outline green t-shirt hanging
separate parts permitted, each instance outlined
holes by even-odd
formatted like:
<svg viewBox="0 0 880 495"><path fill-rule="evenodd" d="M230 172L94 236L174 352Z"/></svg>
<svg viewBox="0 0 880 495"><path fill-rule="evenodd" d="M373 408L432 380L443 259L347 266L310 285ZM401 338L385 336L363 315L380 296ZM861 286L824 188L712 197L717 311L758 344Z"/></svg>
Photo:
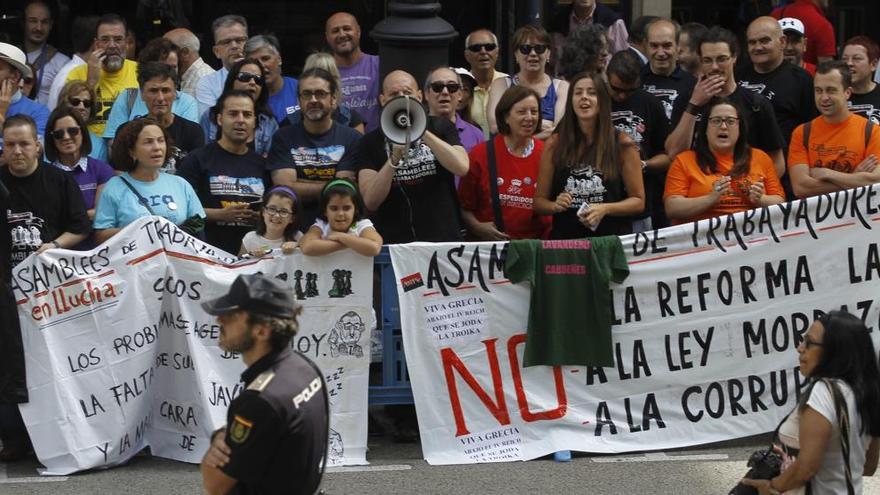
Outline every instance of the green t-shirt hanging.
<svg viewBox="0 0 880 495"><path fill-rule="evenodd" d="M529 281L532 287L526 343L524 353L524 366L547 365L614 366L611 332L611 299L609 285L611 281L620 283L628 276L629 270L620 240L616 235L580 240L522 240L510 242L506 259L505 274L513 282Z"/></svg>

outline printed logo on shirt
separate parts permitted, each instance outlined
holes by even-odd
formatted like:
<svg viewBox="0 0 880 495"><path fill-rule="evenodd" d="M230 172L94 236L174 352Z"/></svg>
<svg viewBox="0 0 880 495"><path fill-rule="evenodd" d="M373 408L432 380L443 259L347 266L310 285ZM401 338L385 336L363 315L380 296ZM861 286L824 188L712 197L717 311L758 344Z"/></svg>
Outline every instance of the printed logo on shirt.
<svg viewBox="0 0 880 495"><path fill-rule="evenodd" d="M848 173L852 172L860 161L856 152L850 150L845 146L834 146L827 149L823 143L810 146L811 152L818 157L814 162L814 167L822 167L837 171Z"/></svg>
<svg viewBox="0 0 880 495"><path fill-rule="evenodd" d="M848 102L849 109L851 112L861 116L869 120L875 124L880 125L880 110L871 104L853 104L852 102Z"/></svg>
<svg viewBox="0 0 880 495"><path fill-rule="evenodd" d="M506 207L525 209L532 209L533 205L533 197L524 194L522 188L524 184L528 185L532 181L527 177L524 179L511 179L510 183L504 193L499 188L499 199L502 205ZM525 182L529 179L528 183Z"/></svg>
<svg viewBox="0 0 880 495"><path fill-rule="evenodd" d="M329 180L335 177L337 165L342 158L346 150L345 145L331 145L329 146L312 148L310 147L299 147L290 149L290 153L297 169L297 175L309 180Z"/></svg>
<svg viewBox="0 0 880 495"><path fill-rule="evenodd" d="M10 225L11 241L11 261L13 266L19 263L28 257L31 253L36 251L44 242L42 238L42 232L45 222L42 218L34 216L32 212L13 213L7 209L8 223Z"/></svg>
<svg viewBox="0 0 880 495"><path fill-rule="evenodd" d="M420 287L424 286L424 282L420 273L416 273L400 279L400 283L405 293L416 289Z"/></svg>
<svg viewBox="0 0 880 495"><path fill-rule="evenodd" d="M584 203L594 204L595 203L603 203L606 190L601 173L593 169L592 165L587 165L579 169L573 170L568 178L563 190L572 196L572 200L570 208L577 209Z"/></svg>
<svg viewBox="0 0 880 495"><path fill-rule="evenodd" d="M408 150L406 158L398 167L395 171L395 179L398 184L409 185L415 185L423 182L425 178L437 175L437 168L436 157L427 145L424 142L420 141L409 150Z"/></svg>
<svg viewBox="0 0 880 495"><path fill-rule="evenodd" d="M664 109L667 119L671 119L674 103L678 96L678 91L674 89L659 88L654 85L646 85L642 88L659 99Z"/></svg>
<svg viewBox="0 0 880 495"><path fill-rule="evenodd" d="M644 139L643 136L646 130L645 120L640 116L635 114L631 111L616 111L611 114L613 123L616 129L629 135L636 143L639 150L641 150Z"/></svg>
<svg viewBox="0 0 880 495"><path fill-rule="evenodd" d="M265 187L262 179L254 177L233 177L222 175L212 176L208 178L210 194L218 196L245 196L249 199L253 197L262 198L265 190Z"/></svg>
<svg viewBox="0 0 880 495"><path fill-rule="evenodd" d="M169 148L167 157L165 162L162 166L160 170L166 173L174 175L176 174L176 164L189 154L176 146L170 146Z"/></svg>
<svg viewBox="0 0 880 495"><path fill-rule="evenodd" d="M766 84L762 83L752 83L743 80L739 82L740 86L746 89L748 89L772 101L773 97L775 96L775 92L771 90L767 90Z"/></svg>

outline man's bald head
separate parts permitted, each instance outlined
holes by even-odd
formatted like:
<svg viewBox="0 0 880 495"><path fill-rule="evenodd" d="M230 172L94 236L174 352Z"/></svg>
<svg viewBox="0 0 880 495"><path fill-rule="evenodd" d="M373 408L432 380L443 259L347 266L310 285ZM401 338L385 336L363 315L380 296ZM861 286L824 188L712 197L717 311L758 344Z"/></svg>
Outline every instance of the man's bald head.
<svg viewBox="0 0 880 495"><path fill-rule="evenodd" d="M755 19L747 28L747 43L748 53L755 70L760 73L767 73L777 68L784 60L784 51L787 41L781 28L775 18L766 16Z"/></svg>
<svg viewBox="0 0 880 495"><path fill-rule="evenodd" d="M380 104L384 106L387 101L395 97L405 95L411 96L419 101L422 101L422 93L418 88L418 84L413 76L407 72L402 70L394 70L387 75L383 81L382 90L382 94L380 94Z"/></svg>
<svg viewBox="0 0 880 495"><path fill-rule="evenodd" d="M361 29L356 19L352 14L345 12L339 12L330 16L326 22L325 27L325 38L328 45L336 56L345 58L358 56L360 52L360 43Z"/></svg>

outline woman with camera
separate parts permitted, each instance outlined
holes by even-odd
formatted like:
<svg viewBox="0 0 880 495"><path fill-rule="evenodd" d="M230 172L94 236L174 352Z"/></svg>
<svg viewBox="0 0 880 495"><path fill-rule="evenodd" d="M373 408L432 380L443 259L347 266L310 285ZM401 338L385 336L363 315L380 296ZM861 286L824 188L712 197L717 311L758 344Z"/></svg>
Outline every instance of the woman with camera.
<svg viewBox="0 0 880 495"><path fill-rule="evenodd" d="M880 430L880 373L877 354L868 330L862 321L847 312L833 311L813 322L798 347L800 371L810 380L796 407L780 425L779 436L784 461L782 473L768 480L743 479L742 484L756 488L760 495L788 492L801 493L801 487L810 487L806 492L813 495L834 494L862 494L862 476L871 476L877 468Z"/></svg>

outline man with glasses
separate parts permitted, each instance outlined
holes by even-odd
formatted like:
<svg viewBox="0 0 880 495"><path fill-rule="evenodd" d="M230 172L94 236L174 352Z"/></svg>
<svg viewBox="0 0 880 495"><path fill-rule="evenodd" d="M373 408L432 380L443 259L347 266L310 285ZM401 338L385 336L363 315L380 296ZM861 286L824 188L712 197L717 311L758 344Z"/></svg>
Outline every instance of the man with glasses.
<svg viewBox="0 0 880 495"><path fill-rule="evenodd" d="M29 0L25 3L24 12L24 49L27 55L28 63L32 66L35 73L34 78L37 89L36 101L47 106L51 84L58 73L58 71L71 59L46 42L53 27L52 13L48 3L44 0Z"/></svg>
<svg viewBox="0 0 880 495"><path fill-rule="evenodd" d="M672 20L660 18L649 24L646 30L648 62L643 68L641 78L644 89L659 99L663 107L667 120L671 120L673 105L680 95L691 92L696 79L678 65L678 57L680 30L679 25Z"/></svg>
<svg viewBox="0 0 880 495"><path fill-rule="evenodd" d="M669 226L663 207L663 190L665 182L665 175L671 161L663 147L668 131L669 124L663 107L658 99L641 88L640 73L642 69L638 56L630 51L621 51L612 56L606 70L612 102L611 116L614 127L632 137L640 153L646 195L644 212L633 220L633 231L638 232Z"/></svg>
<svg viewBox="0 0 880 495"><path fill-rule="evenodd" d="M245 57L259 60L265 69L264 75L265 87L269 94L268 105L279 124L285 121L288 116L300 109L297 95L298 81L291 77L283 76L281 71L282 65L279 42L275 36L269 35L257 35L249 39L245 46Z"/></svg>
<svg viewBox="0 0 880 495"><path fill-rule="evenodd" d="M186 179L192 186L203 206L207 217L205 232L209 243L232 254L238 254L243 236L254 228L268 180L265 160L248 146L248 138L254 131L256 120L255 103L248 93L241 90L232 90L221 95L215 122L219 130L219 139L190 153L183 159L178 168L178 175Z"/></svg>
<svg viewBox="0 0 880 495"><path fill-rule="evenodd" d="M785 173L784 149L784 139L778 126L772 105L767 99L738 85L734 77L734 68L736 64L738 47L735 35L726 29L715 26L708 30L702 38L698 47L698 53L701 63L701 75L691 93L682 95L677 99L673 109L672 120L673 129L666 141L665 146L668 155L673 158L680 152L691 148L694 140L696 124L705 114L705 106L713 96L725 96L739 107L740 117L747 121L748 131L747 141L750 146L760 149L768 154L773 161L777 173L780 177Z"/></svg>
<svg viewBox="0 0 880 495"><path fill-rule="evenodd" d="M337 106L337 83L331 74L324 69L308 69L300 76L298 97L302 115L300 121L280 129L274 136L267 161L273 184L287 186L295 191L300 203L297 219L300 229L304 232L313 224L318 213L318 207L321 191L327 182L336 178L354 179L356 166L355 157L361 134L352 128L336 123L331 117Z"/></svg>
<svg viewBox="0 0 880 495"><path fill-rule="evenodd" d="M461 143L467 152L477 145L485 140L483 133L481 129L467 122L459 116L456 110L462 97L462 86L460 77L452 68L440 67L429 72L426 79L424 92L428 105L428 115L448 119L457 129Z"/></svg>
<svg viewBox="0 0 880 495"><path fill-rule="evenodd" d="M852 72L844 61L820 62L814 81L815 104L821 114L814 119L796 128L793 133L788 158L788 169L795 195L802 198L822 194L827 194L846 189L880 182L880 128L862 117L852 113L847 104L852 92Z"/></svg>
<svg viewBox="0 0 880 495"><path fill-rule="evenodd" d="M196 98L198 102L200 116L209 109L213 107L222 92L230 69L234 63L244 58L244 48L248 38L248 25L244 17L237 15L225 15L214 20L211 27L214 38L213 54L221 61L223 66L217 71L201 78L196 87Z"/></svg>
<svg viewBox="0 0 880 495"><path fill-rule="evenodd" d="M19 88L20 81L24 77L32 77L32 70L27 66L25 53L15 46L5 43L0 43L0 126L7 119L15 115L28 115L36 122L38 135L42 138L49 115L48 109L43 105L24 96ZM4 142L0 136L0 151ZM0 158L0 164L4 163Z"/></svg>
<svg viewBox="0 0 880 495"><path fill-rule="evenodd" d="M215 72L216 71L204 62L200 55L200 42L198 37L188 29L184 28L176 28L164 34L163 37L175 44L178 48L178 71L181 81L180 90L189 95L195 97L196 88L198 83L202 78Z"/></svg>
<svg viewBox="0 0 880 495"><path fill-rule="evenodd" d="M89 130L98 136L103 136L109 112L117 96L127 88L137 88L137 62L125 59L125 43L127 28L125 20L117 14L106 14L98 20L95 42L95 48L90 54L85 65L74 68L67 77L67 82L79 80L84 81L89 85L96 97L95 110L92 121L89 125Z"/></svg>
<svg viewBox="0 0 880 495"><path fill-rule="evenodd" d="M360 46L361 29L355 17L347 12L338 12L329 17L325 25L325 39L333 54L340 75L342 95L342 103L359 113L366 123L365 130L369 132L379 127L379 118L380 110L378 98L380 90L379 56L363 53Z"/></svg>
<svg viewBox="0 0 880 495"><path fill-rule="evenodd" d="M771 102L779 128L787 145L795 127L813 118L816 114L813 102L813 90L812 77L803 69L787 62L784 57L785 36L777 20L771 17L758 17L748 26L747 33L748 53L751 64L742 66L737 72L737 80L739 85L761 95Z"/></svg>
<svg viewBox="0 0 880 495"><path fill-rule="evenodd" d="M470 66L470 71L477 83L473 91L473 102L471 106L471 118L482 130L485 138L489 138L489 125L486 113L488 105L489 88L495 79L504 78L509 74L495 70L495 66L499 55L497 36L487 29L479 29L472 32L466 37L464 56Z"/></svg>

